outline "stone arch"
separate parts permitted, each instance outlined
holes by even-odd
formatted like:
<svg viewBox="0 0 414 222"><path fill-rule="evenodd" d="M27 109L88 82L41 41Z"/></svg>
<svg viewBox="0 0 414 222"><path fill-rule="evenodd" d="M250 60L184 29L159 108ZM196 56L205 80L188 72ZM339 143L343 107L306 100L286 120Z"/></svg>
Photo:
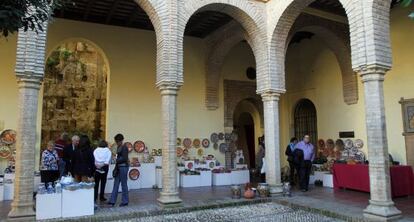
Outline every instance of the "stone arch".
<svg viewBox="0 0 414 222"><path fill-rule="evenodd" d="M262 9L265 7L260 7L261 3L251 1L227 0L211 0L205 1L195 0L185 1L181 15L179 27L179 37L183 36L187 24L192 15L197 14L195 13L208 10L211 11L216 11L224 13L230 16L240 23L243 28L246 32L246 40L252 48L256 60L256 64L261 64L267 62L262 58L266 51L265 45L262 43L266 42L265 25L264 17L261 15L266 12ZM261 79L262 72L258 72L258 79Z"/></svg>
<svg viewBox="0 0 414 222"><path fill-rule="evenodd" d="M351 51L349 44L349 33L345 25L341 26L340 24L330 22L326 20L307 15L300 15L290 32L286 47L287 48L290 41L296 32L302 31L306 31L314 33L325 42L330 50L335 54L341 70L343 93L344 102L349 105L358 103L358 89L357 76L352 68Z"/></svg>

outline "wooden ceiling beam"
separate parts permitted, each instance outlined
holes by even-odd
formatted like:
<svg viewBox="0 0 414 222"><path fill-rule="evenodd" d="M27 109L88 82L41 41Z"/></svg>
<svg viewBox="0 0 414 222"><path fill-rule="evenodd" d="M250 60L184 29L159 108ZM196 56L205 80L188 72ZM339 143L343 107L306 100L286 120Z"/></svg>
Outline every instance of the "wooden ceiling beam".
<svg viewBox="0 0 414 222"><path fill-rule="evenodd" d="M86 8L86 11L83 17L84 20L87 20L92 7L93 7L93 5L95 0L89 0L88 4Z"/></svg>
<svg viewBox="0 0 414 222"><path fill-rule="evenodd" d="M121 1L122 0L114 0L114 1L109 12L107 17L105 23L108 24L112 18L113 15L115 11L117 6Z"/></svg>

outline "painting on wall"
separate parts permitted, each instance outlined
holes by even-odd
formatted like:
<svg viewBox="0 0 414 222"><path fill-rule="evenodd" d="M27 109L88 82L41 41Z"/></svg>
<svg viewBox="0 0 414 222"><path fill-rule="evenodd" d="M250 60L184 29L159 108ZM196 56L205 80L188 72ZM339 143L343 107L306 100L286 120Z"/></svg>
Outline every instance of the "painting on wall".
<svg viewBox="0 0 414 222"><path fill-rule="evenodd" d="M402 112L404 127L404 133L414 133L414 99L407 99L401 98L400 103L402 107Z"/></svg>

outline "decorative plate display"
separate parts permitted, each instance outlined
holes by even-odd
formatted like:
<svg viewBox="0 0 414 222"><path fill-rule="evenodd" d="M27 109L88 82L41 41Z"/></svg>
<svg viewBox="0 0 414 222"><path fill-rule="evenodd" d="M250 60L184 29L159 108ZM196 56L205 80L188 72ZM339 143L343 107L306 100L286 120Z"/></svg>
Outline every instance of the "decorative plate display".
<svg viewBox="0 0 414 222"><path fill-rule="evenodd" d="M334 149L335 145L334 141L332 139L328 139L326 142L326 147L329 149Z"/></svg>
<svg viewBox="0 0 414 222"><path fill-rule="evenodd" d="M204 148L208 148L210 145L210 141L206 138L204 139L203 139L201 143Z"/></svg>
<svg viewBox="0 0 414 222"><path fill-rule="evenodd" d="M209 168L212 169L215 167L215 161L214 163L213 161L209 163Z"/></svg>
<svg viewBox="0 0 414 222"><path fill-rule="evenodd" d="M356 152L354 156L355 160L356 160L360 162L364 162L365 158L365 154L363 152L359 151L357 153Z"/></svg>
<svg viewBox="0 0 414 222"><path fill-rule="evenodd" d="M183 146L188 149L192 147L191 146L192 143L191 139L187 138L186 137L183 141Z"/></svg>
<svg viewBox="0 0 414 222"><path fill-rule="evenodd" d="M187 148L184 148L183 150L183 154L184 156L188 155L189 152Z"/></svg>
<svg viewBox="0 0 414 222"><path fill-rule="evenodd" d="M8 145L14 144L16 141L16 131L9 129L8 130L4 130L0 135L0 142L2 142Z"/></svg>
<svg viewBox="0 0 414 222"><path fill-rule="evenodd" d="M193 141L193 145L195 148L199 148L200 146L200 142L201 144L200 139L194 139Z"/></svg>
<svg viewBox="0 0 414 222"><path fill-rule="evenodd" d="M227 149L227 144L225 143L221 143L219 147L219 151L222 153L225 153Z"/></svg>
<svg viewBox="0 0 414 222"><path fill-rule="evenodd" d="M339 139L337 139L335 143L335 145L337 148L337 149L341 151L344 150L344 145L345 147L343 140Z"/></svg>
<svg viewBox="0 0 414 222"><path fill-rule="evenodd" d="M353 146L353 141L351 139L347 139L344 141L345 147L346 148L352 148Z"/></svg>
<svg viewBox="0 0 414 222"><path fill-rule="evenodd" d="M235 132L234 131L231 135L231 140L236 141L238 140L238 134Z"/></svg>
<svg viewBox="0 0 414 222"><path fill-rule="evenodd" d="M211 142L213 143L217 143L219 140L218 134L216 133L212 133L210 137Z"/></svg>
<svg viewBox="0 0 414 222"><path fill-rule="evenodd" d="M11 148L6 145L0 145L0 158L5 159L9 158L10 157L12 153L10 149Z"/></svg>
<svg viewBox="0 0 414 222"><path fill-rule="evenodd" d="M188 162L186 167L189 169L192 169L193 167L193 163L192 162Z"/></svg>
<svg viewBox="0 0 414 222"><path fill-rule="evenodd" d="M354 142L354 146L359 149L362 149L364 145L363 141L360 139L356 139Z"/></svg>
<svg viewBox="0 0 414 222"><path fill-rule="evenodd" d="M198 156L203 156L204 152L205 151L201 148L200 147L197 151Z"/></svg>
<svg viewBox="0 0 414 222"><path fill-rule="evenodd" d="M131 152L133 150L133 146L132 143L128 142L126 142L125 145L127 146L128 150L128 152Z"/></svg>
<svg viewBox="0 0 414 222"><path fill-rule="evenodd" d="M181 147L177 147L176 152L178 157L181 157L183 155L184 151Z"/></svg>
<svg viewBox="0 0 414 222"><path fill-rule="evenodd" d="M219 147L218 143L214 143L213 146L213 147L216 151Z"/></svg>
<svg viewBox="0 0 414 222"><path fill-rule="evenodd" d="M219 140L224 140L224 133L219 133L218 136Z"/></svg>
<svg viewBox="0 0 414 222"><path fill-rule="evenodd" d="M182 142L181 138L177 138L177 143L176 144L177 146L181 146Z"/></svg>
<svg viewBox="0 0 414 222"><path fill-rule="evenodd" d="M318 142L318 148L325 148L325 141L323 139L319 139Z"/></svg>
<svg viewBox="0 0 414 222"><path fill-rule="evenodd" d="M229 133L225 133L225 137L224 135L225 139L226 140L231 140L232 135Z"/></svg>
<svg viewBox="0 0 414 222"><path fill-rule="evenodd" d="M139 153L142 153L145 149L145 143L142 141L139 140L135 142L133 148L134 146L134 150Z"/></svg>
<svg viewBox="0 0 414 222"><path fill-rule="evenodd" d="M129 178L134 181L138 179L140 175L140 173L138 169L131 169L129 172Z"/></svg>
<svg viewBox="0 0 414 222"><path fill-rule="evenodd" d="M359 152L359 149L355 147L352 147L351 150L352 153L355 154Z"/></svg>

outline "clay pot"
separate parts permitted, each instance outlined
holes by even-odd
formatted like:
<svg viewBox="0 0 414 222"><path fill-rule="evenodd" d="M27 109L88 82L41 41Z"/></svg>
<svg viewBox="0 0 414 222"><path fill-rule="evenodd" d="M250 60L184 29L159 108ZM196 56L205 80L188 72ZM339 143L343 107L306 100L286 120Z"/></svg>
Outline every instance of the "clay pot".
<svg viewBox="0 0 414 222"><path fill-rule="evenodd" d="M231 186L231 188L232 198L236 199L240 199L241 197L241 186L239 185L235 185Z"/></svg>
<svg viewBox="0 0 414 222"><path fill-rule="evenodd" d="M269 195L269 187L267 183L259 183L257 187L257 191L258 191L260 197L265 198L263 197L268 197Z"/></svg>
<svg viewBox="0 0 414 222"><path fill-rule="evenodd" d="M247 199L253 199L255 196L255 194L253 190L251 189L247 189L244 193L244 197Z"/></svg>

